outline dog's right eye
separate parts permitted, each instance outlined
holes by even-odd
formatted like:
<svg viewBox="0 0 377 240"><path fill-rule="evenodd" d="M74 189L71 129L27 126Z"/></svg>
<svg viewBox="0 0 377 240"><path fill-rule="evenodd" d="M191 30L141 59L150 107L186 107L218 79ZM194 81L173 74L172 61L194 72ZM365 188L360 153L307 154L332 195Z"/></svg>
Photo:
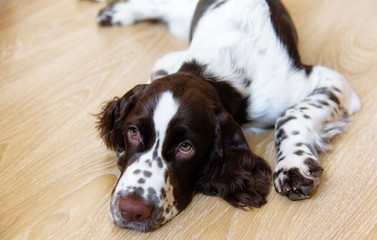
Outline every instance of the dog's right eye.
<svg viewBox="0 0 377 240"><path fill-rule="evenodd" d="M140 133L138 129L134 127L133 127L129 129L128 132L128 136L131 140L136 141L140 140Z"/></svg>

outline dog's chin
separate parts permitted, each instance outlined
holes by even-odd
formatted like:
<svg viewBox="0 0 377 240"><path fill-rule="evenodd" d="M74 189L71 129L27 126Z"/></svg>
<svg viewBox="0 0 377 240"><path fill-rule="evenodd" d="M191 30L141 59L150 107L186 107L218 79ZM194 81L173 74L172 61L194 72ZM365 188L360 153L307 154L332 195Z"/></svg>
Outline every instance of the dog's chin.
<svg viewBox="0 0 377 240"><path fill-rule="evenodd" d="M157 224L149 222L129 222L123 219L119 221L114 221L114 222L118 227L128 229L136 230L142 232L150 232L155 230L164 224Z"/></svg>

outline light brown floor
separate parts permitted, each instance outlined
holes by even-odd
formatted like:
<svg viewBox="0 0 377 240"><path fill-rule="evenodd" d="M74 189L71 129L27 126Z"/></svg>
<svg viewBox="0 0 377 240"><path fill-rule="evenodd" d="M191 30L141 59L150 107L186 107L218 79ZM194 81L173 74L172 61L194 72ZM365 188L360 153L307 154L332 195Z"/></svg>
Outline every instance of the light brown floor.
<svg viewBox="0 0 377 240"><path fill-rule="evenodd" d="M0 0L0 239L232 239L377 239L377 233L377 4L376 0L284 0L296 23L300 39L300 51L305 62L311 64L321 64L335 69L344 74L361 98L363 105L362 111L351 118L352 123L346 133L334 140L334 150L322 157L325 172L318 190L312 198L304 201L294 202L282 197L272 190L268 197L268 203L263 208L250 211L235 209L220 199L198 195L187 209L172 221L157 231L148 234L116 228L109 220L107 211L110 194L118 174L113 153L105 149L94 128L96 119L91 115L99 112L101 103L122 94L136 84L145 82L156 59L167 52L185 48L186 43L171 36L163 25L140 24L131 27L99 28L94 21L96 14L103 4L79 1L17 0ZM259 135L247 134L253 150L274 165L273 131Z"/></svg>

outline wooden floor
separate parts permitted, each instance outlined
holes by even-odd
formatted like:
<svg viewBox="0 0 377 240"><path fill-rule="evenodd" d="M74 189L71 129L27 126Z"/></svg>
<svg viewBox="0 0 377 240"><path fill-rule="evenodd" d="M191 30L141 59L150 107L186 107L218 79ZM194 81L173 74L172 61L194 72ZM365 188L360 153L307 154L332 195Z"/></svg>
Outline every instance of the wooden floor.
<svg viewBox="0 0 377 240"><path fill-rule="evenodd" d="M334 150L321 158L325 171L319 189L311 199L294 203L272 191L268 197L268 202L263 208L247 211L236 209L217 198L198 195L187 209L168 224L156 231L148 234L118 228L113 225L108 216L108 204L111 191L119 173L117 169L113 153L108 151L97 136L94 114L99 112L101 103L125 92L136 84L146 82L155 59L170 51L184 49L187 45L182 40L172 37L164 26L144 23L136 26L111 28L99 28L95 22L95 15L103 5L85 1L13 0L0 0L0 239L243 239L377 239L377 0L284 0L296 23L300 39L300 50L304 61L309 64L320 64L336 69L346 77L361 98L363 105L363 110L351 118L352 123L346 133L334 139ZM273 131L257 134L247 134L252 149L274 166L274 156Z"/></svg>

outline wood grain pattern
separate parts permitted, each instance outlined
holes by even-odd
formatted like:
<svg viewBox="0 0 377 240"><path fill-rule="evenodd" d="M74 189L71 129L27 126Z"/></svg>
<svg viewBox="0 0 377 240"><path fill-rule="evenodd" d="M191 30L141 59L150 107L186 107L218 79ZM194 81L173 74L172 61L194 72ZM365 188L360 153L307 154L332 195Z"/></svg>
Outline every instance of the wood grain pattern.
<svg viewBox="0 0 377 240"><path fill-rule="evenodd" d="M296 24L300 39L299 47L304 61L310 64L320 64L336 69L348 79L361 98L363 105L362 111L351 118L352 123L347 132L334 140L334 149L322 157L325 172L318 190L310 200L293 202L271 191L266 205L260 209L245 211L234 208L217 198L198 195L186 210L165 226L154 232L146 234L117 228L110 222L107 211L110 194L118 175L114 154L106 149L99 139L94 128L96 119L92 114L98 113L103 102L122 94L136 84L145 82L156 59L165 53L185 48L187 44L169 34L164 26L145 23L134 26L113 28L99 28L94 21L97 12L104 5L84 1L0 0L0 239L232 239L377 239L377 136L377 2L373 0L300 0L284 0ZM273 143L273 131L260 134L246 133L247 138L254 151L265 158L273 167L275 150Z"/></svg>

